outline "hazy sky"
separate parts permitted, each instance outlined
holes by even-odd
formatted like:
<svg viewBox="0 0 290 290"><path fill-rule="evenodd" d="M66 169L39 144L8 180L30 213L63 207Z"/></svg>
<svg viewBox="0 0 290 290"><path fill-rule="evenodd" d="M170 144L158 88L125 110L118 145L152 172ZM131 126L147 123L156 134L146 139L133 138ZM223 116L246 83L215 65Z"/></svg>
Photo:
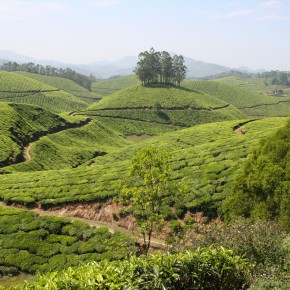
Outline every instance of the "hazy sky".
<svg viewBox="0 0 290 290"><path fill-rule="evenodd" d="M188 0L11 0L0 0L0 50L10 50L36 58L57 60L69 63L87 63L99 60L116 60L129 55L137 56L140 51L148 50L151 46L158 50L164 50L188 56L198 60L234 67L247 66L251 68L290 70L290 0Z"/></svg>

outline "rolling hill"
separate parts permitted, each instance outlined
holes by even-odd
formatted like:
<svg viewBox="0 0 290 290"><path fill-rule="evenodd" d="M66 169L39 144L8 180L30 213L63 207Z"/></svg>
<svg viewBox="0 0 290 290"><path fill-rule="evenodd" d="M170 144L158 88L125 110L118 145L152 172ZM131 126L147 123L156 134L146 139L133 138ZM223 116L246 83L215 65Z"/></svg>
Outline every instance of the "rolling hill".
<svg viewBox="0 0 290 290"><path fill-rule="evenodd" d="M133 86L117 92L103 99L99 102L91 105L83 111L76 113L78 114L101 118L106 120L110 119L110 125L114 127L114 122L124 135L140 134L154 134L152 129L156 125L160 127L159 134L164 132L162 128L167 131L175 130L178 128L184 128L199 124L213 122L243 118L245 115L224 101L203 93L193 90L168 86L162 86L156 85L151 87ZM125 120L125 127L120 128L120 122L124 123Z"/></svg>
<svg viewBox="0 0 290 290"><path fill-rule="evenodd" d="M39 106L52 111L57 112L68 112L85 108L87 104L78 98L64 91L41 82L24 76L17 73L8 72L4 71L0 71L0 102L10 102L25 103Z"/></svg>
<svg viewBox="0 0 290 290"><path fill-rule="evenodd" d="M182 85L187 88L195 90L209 94L234 106L249 116L263 117L268 116L268 117L283 116L290 116L290 97L278 96L272 96L265 94L258 93L254 91L245 90L239 86L230 85L225 83L221 81L184 81Z"/></svg>
<svg viewBox="0 0 290 290"><path fill-rule="evenodd" d="M155 145L163 148L172 153L173 179L182 183L186 187L185 202L186 208L193 210L198 209L212 215L218 210L220 201L227 195L234 174L253 147L258 144L260 138L268 136L274 131L285 124L286 118L273 118L258 120L246 124L241 128L246 135L240 136L232 130L243 121L230 121L199 125L191 128L169 133L149 139L98 157L84 165L74 169L16 173L0 176L0 198L8 204L13 202L28 205L40 204L43 208L63 204L91 202L103 202L115 196L119 182L126 177L126 172L129 166L131 157L144 146Z"/></svg>
<svg viewBox="0 0 290 290"><path fill-rule="evenodd" d="M26 104L4 103L0 103L0 116L1 114L0 123L0 163L2 166L17 162L18 161L24 160L22 150L27 144L50 132L55 132L68 127L77 126L80 120L76 118L72 121L69 121L53 113L42 108Z"/></svg>
<svg viewBox="0 0 290 290"><path fill-rule="evenodd" d="M77 97L83 101L89 104L94 102L100 99L100 96L95 93L90 91L70 80L66 78L49 76L32 73L24 72L16 72L16 73L29 78L34 79L45 84L66 92Z"/></svg>

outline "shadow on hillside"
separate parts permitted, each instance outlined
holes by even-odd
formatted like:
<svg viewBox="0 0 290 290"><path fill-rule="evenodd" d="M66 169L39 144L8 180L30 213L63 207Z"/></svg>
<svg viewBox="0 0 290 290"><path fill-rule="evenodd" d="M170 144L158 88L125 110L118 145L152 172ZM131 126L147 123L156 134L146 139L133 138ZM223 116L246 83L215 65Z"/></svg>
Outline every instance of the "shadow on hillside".
<svg viewBox="0 0 290 290"><path fill-rule="evenodd" d="M168 115L164 112L160 111L156 112L158 116L162 119L166 121L169 121L170 119Z"/></svg>

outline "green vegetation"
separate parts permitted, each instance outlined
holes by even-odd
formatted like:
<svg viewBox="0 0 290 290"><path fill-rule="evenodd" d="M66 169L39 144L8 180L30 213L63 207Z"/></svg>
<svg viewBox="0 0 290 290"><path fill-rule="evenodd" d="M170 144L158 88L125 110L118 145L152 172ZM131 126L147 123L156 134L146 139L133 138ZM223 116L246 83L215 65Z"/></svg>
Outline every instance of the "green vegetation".
<svg viewBox="0 0 290 290"><path fill-rule="evenodd" d="M123 129L120 130L126 135L135 134L155 134L152 130L156 124L161 129L160 132L175 130L179 127L188 127L199 124L213 122L243 118L245 115L235 108L220 100L209 95L192 90L167 86L154 85L156 86L146 87L138 86L125 89L103 99L99 102L93 104L83 111L76 114L85 115L103 117L116 119L111 121L112 126L120 127L120 122L124 123L123 120L130 121L141 121L145 123L142 129L142 123L131 123L137 130L132 132L133 126L129 132ZM152 123L149 127L147 123Z"/></svg>
<svg viewBox="0 0 290 290"><path fill-rule="evenodd" d="M30 142L36 139L40 136L55 131L74 125L74 123L71 123L55 114L42 108L24 104L4 103L0 103L0 113L1 117L0 122L0 166L6 165L12 163L23 160L22 149ZM80 121L77 119L72 122L76 122L75 125Z"/></svg>
<svg viewBox="0 0 290 290"><path fill-rule="evenodd" d="M151 138L140 143L132 144L129 151L126 146L94 159L88 162L88 166L83 166L70 170L31 172L18 173L0 176L0 198L7 203L15 202L28 205L38 203L44 207L59 204L75 202L103 201L116 196L116 189L119 181L123 179L130 165L129 160L143 147L155 145L171 153L172 157L170 161L173 172L172 179L183 184L186 188L184 195L184 209L201 210L210 215L215 215L219 209L220 203L229 192L233 176L241 163L258 143L259 138L268 136L278 128L284 125L287 120L280 118L258 120L245 124L241 129L247 134L240 136L234 132L232 128L243 121L235 121L205 124Z"/></svg>
<svg viewBox="0 0 290 290"><path fill-rule="evenodd" d="M98 80L93 83L92 84L92 91L96 93L98 96L105 97L114 93L120 90L127 88L131 86L135 86L140 84L140 82L137 78L136 76L129 76L127 77L114 77L104 80Z"/></svg>
<svg viewBox="0 0 290 290"><path fill-rule="evenodd" d="M42 170L46 170L70 168L74 168L97 156L103 155L123 146L132 144L130 142L121 137L113 131L103 126L100 122L93 120L81 127L68 129L57 133L44 136L32 144L30 151L31 160L28 162L21 163L2 168L2 172L13 172L20 171L24 172Z"/></svg>
<svg viewBox="0 0 290 290"><path fill-rule="evenodd" d="M107 228L98 228L91 227L85 223L78 221L71 222L67 219L50 216L42 217L33 212L17 209L13 209L5 207L0 207L0 276L12 274L13 275L23 272L27 273L44 272L59 270L72 266L80 265L83 262L99 261L105 259L118 259L126 257L136 251L133 240L130 238L120 233L111 234Z"/></svg>
<svg viewBox="0 0 290 290"><path fill-rule="evenodd" d="M53 273L39 277L37 282L28 283L11 289L38 289L48 288L53 289L139 289L222 289L226 290L245 289L249 286L249 274L251 267L244 259L238 256L234 256L232 252L221 248L215 249L200 249L194 252L190 251L185 254L158 254L150 256L146 258L142 257L138 258L132 257L126 260L109 262L103 261L97 263L93 263L77 268L70 268L57 274Z"/></svg>
<svg viewBox="0 0 290 290"><path fill-rule="evenodd" d="M78 73L73 70L69 68L63 69L50 66L44 66L37 64L36 66L35 64L31 62L29 63L19 64L15 62L10 62L3 64L0 68L1 69L7 71L21 71L34 73L49 76L54 76L66 78L71 80L75 82L81 86L89 90L91 89L91 85L94 80L95 82L95 77L92 75L88 76Z"/></svg>
<svg viewBox="0 0 290 290"><path fill-rule="evenodd" d="M290 226L290 144L290 119L285 127L281 128L272 136L266 140L262 140L259 147L251 154L245 163L241 172L237 175L233 184L232 195L228 196L224 202L223 207L226 218L236 218L236 216L242 216L254 219L277 219L281 226L288 230Z"/></svg>
<svg viewBox="0 0 290 290"><path fill-rule="evenodd" d="M150 248L152 233L155 232L160 232L164 225L164 221L167 216L173 213L171 208L174 207L177 195L174 188L169 186L170 177L169 158L169 154L155 147L145 147L132 158L132 164L127 181L125 181L121 190L120 199L123 204L130 205L139 227L140 227L143 238L143 245L146 256Z"/></svg>
<svg viewBox="0 0 290 290"><path fill-rule="evenodd" d="M165 51L160 52L156 52L152 47L149 52L147 51L139 53L139 60L135 69L136 74L142 83L142 85L147 85L159 83L164 84L172 84L180 86L181 81L185 79L187 69L184 63L184 59L182 55L176 56L175 54L172 58L169 53Z"/></svg>
<svg viewBox="0 0 290 290"><path fill-rule="evenodd" d="M187 234L190 241L185 248L194 249L201 247L216 246L222 246L233 251L235 255L243 256L248 261L254 265L252 273L252 287L249 289L278 289L285 290L289 288L289 284L288 277L290 269L290 235L283 231L274 221L258 220L253 223L249 220L245 219L233 220L228 226L212 223L203 225L193 224L198 230L198 235L194 234L191 235Z"/></svg>
<svg viewBox="0 0 290 290"><path fill-rule="evenodd" d="M76 97L68 93L51 86L47 85L36 80L31 79L16 73L0 71L0 102L10 102L25 103L39 106L43 108L48 109L55 112L66 112L78 110L85 108L87 104Z"/></svg>
<svg viewBox="0 0 290 290"><path fill-rule="evenodd" d="M100 99L100 97L95 93L90 91L74 82L74 81L65 78L54 76L50 76L32 73L26 72L17 72L17 74L19 74L29 78L34 79L50 86L54 87L58 89L66 92L77 97L83 101L89 104L94 102Z"/></svg>
<svg viewBox="0 0 290 290"><path fill-rule="evenodd" d="M247 115L252 116L289 116L290 108L290 97L274 96L266 95L255 92L250 92L236 85L232 85L235 84L232 78L223 84L222 79L218 81L185 81L181 84L188 88L202 92L208 94L226 102L233 105L239 109Z"/></svg>

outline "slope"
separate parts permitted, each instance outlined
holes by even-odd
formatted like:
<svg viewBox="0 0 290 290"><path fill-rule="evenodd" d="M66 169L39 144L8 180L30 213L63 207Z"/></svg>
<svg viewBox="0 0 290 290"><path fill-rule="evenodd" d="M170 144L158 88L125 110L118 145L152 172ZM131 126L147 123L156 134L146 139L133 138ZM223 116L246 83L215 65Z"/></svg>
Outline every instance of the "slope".
<svg viewBox="0 0 290 290"><path fill-rule="evenodd" d="M86 107L88 105L76 97L66 92L45 84L36 80L31 79L16 73L0 71L0 102L11 102L26 103L40 106L55 112L67 112L81 109Z"/></svg>
<svg viewBox="0 0 290 290"><path fill-rule="evenodd" d="M152 128L157 125L159 134L165 131L170 131L199 124L213 122L242 118L245 116L235 108L224 101L203 93L188 89L169 86L164 86L156 85L150 87L136 86L125 89L118 92L103 99L99 102L93 104L83 111L77 113L92 116L97 116L99 120L102 119L108 120L110 118L110 126L117 127L124 135L139 134L152 134ZM132 124L120 129L120 122L124 122ZM129 127L134 127L136 131L125 129Z"/></svg>
<svg viewBox="0 0 290 290"><path fill-rule="evenodd" d="M88 90L81 86L71 80L65 78L59 77L49 76L31 73L25 72L17 72L17 74L39 81L50 86L52 86L58 89L66 92L77 97L83 101L89 104L94 102L100 99L100 96L93 92Z"/></svg>
<svg viewBox="0 0 290 290"><path fill-rule="evenodd" d="M220 203L228 194L234 174L253 147L258 143L260 138L268 136L274 131L285 124L286 118L271 118L258 120L242 125L242 131L246 134L241 136L235 133L233 129L244 121L228 121L201 125L155 137L140 143L125 147L103 156L99 156L85 166L69 170L61 170L17 173L0 176L0 198L8 204L14 202L32 206L38 204L44 207L49 207L62 204L94 202L102 202L116 196L119 183L126 177L126 172L130 164L130 158L144 146L157 145L172 153L171 165L174 169L172 179L182 184L184 188L184 206L182 210L201 210L208 214L215 215L219 209Z"/></svg>
<svg viewBox="0 0 290 290"><path fill-rule="evenodd" d="M28 143L49 132L57 131L63 128L79 124L80 120L76 118L74 121L70 122L51 112L35 106L23 104L7 103L0 103L0 150L0 166L6 165L12 163L23 160L22 150Z"/></svg>
<svg viewBox="0 0 290 290"><path fill-rule="evenodd" d="M139 79L135 76L130 76L126 77L114 77L104 80L99 80L93 83L92 86L92 91L98 94L99 96L104 97L112 94L120 90L127 88L127 87L139 85L140 83Z"/></svg>
<svg viewBox="0 0 290 290"><path fill-rule="evenodd" d="M72 128L44 136L35 142L29 144L26 150L30 158L24 162L2 168L2 173L9 173L19 171L23 172L45 170L57 169L74 168L95 157L104 155L117 149L132 143L120 136L115 132L102 125L99 121L92 120L83 126L78 128Z"/></svg>
<svg viewBox="0 0 290 290"><path fill-rule="evenodd" d="M271 96L243 89L236 85L232 85L226 84L220 81L185 81L182 85L188 88L209 94L218 98L233 105L249 116L290 116L290 97Z"/></svg>

